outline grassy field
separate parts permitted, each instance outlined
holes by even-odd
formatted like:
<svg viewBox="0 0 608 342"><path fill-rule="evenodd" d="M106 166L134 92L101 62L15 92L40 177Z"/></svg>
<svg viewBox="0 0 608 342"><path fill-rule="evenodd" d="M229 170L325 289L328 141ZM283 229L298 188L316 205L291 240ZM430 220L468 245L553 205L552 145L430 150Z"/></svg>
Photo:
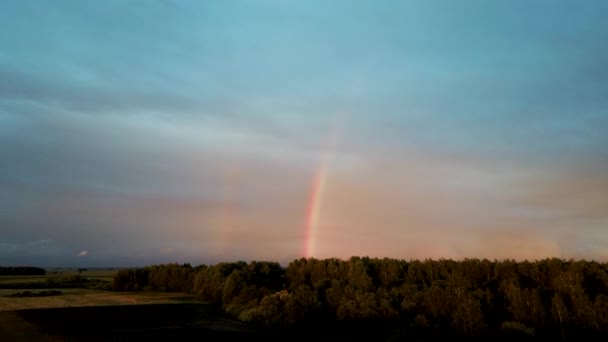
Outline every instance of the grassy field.
<svg viewBox="0 0 608 342"><path fill-rule="evenodd" d="M47 278L51 277L68 277L76 275L89 279L96 280L94 279L100 280L111 281L119 269L89 269L85 271L79 273L76 268L68 268L54 269L50 268L52 269L47 269Z"/></svg>
<svg viewBox="0 0 608 342"><path fill-rule="evenodd" d="M345 329L339 327L319 329L287 329L269 328L240 322L228 316L217 307L208 304L196 303L162 304L63 308L34 310L8 311L0 312L0 341L158 341L180 341L184 340L219 341L255 341L276 342L291 341L295 342L354 341L387 341L385 336L372 329L358 328L352 325ZM419 339L413 341L431 341Z"/></svg>
<svg viewBox="0 0 608 342"><path fill-rule="evenodd" d="M154 304L172 304L194 302L194 298L188 295L176 293L146 292L118 292L94 290L82 289L55 289L63 293L57 296L43 297L7 297L10 295L23 290L4 289L0 289L0 311L5 311L29 309L72 307L106 306L125 305ZM32 292L38 292L43 290L32 290Z"/></svg>
<svg viewBox="0 0 608 342"><path fill-rule="evenodd" d="M67 279L77 275L84 278L111 282L117 270L111 269L91 269L79 273L77 269L47 269L47 274L43 276L0 276L0 282L5 288L0 289L0 341L93 341L146 339L157 340L161 337L167 340L186 339L194 332L201 338L219 341L262 337L265 341L271 335L252 329L243 323L227 317L221 312L209 305L196 301L194 297L186 294L145 291L135 292L120 292L81 288L37 288L40 283L54 283L48 280ZM40 297L10 297L26 290L34 294L52 290L61 291L59 295Z"/></svg>
<svg viewBox="0 0 608 342"><path fill-rule="evenodd" d="M77 268L51 268L46 270L46 275L18 276L0 276L0 284L7 284L44 282L48 279L59 278L66 278L79 275L88 279L95 280L111 281L118 270L116 269L90 269L79 273Z"/></svg>
<svg viewBox="0 0 608 342"><path fill-rule="evenodd" d="M24 283L28 283L45 282L48 276L44 275L34 275L32 276L0 276L0 284L5 284Z"/></svg>
<svg viewBox="0 0 608 342"><path fill-rule="evenodd" d="M117 292L92 289L72 288L54 288L36 289L35 284L55 279L68 278L76 275L93 280L99 280L111 282L117 270L113 269L91 269L79 273L76 268L62 268L60 269L47 269L47 274L43 276L0 276L0 283L8 288L0 289L0 311L9 311L16 310L73 307L107 306L126 305L155 304L171 304L193 302L193 297L184 294L153 292ZM31 292L36 293L46 290L54 290L61 291L61 295L45 297L9 297L9 296L27 289L23 284L32 284ZM15 284L15 288L10 288L11 284Z"/></svg>
<svg viewBox="0 0 608 342"><path fill-rule="evenodd" d="M188 340L192 339L210 341L249 340L284 341L284 337L277 340L276 335L263 329L256 329L227 317L212 306L203 304L194 304L156 305L145 305L112 306L13 311L0 312L0 341L117 341L148 340L157 341L162 340L171 341Z"/></svg>

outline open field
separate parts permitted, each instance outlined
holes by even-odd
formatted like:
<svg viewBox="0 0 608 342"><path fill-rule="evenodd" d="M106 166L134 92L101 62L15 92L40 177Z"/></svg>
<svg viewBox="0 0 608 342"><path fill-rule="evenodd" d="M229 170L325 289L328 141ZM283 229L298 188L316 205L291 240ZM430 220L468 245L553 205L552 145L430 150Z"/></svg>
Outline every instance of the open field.
<svg viewBox="0 0 608 342"><path fill-rule="evenodd" d="M48 268L46 271L46 275L27 275L5 276L0 276L0 284L25 283L42 282L48 279L59 278L66 278L78 275L90 279L94 279L112 281L118 269L103 268L95 269L95 268L86 270L88 271L78 272L78 268Z"/></svg>
<svg viewBox="0 0 608 342"><path fill-rule="evenodd" d="M227 318L209 305L195 304L114 306L63 308L35 310L9 311L0 312L0 341L73 341L140 340L144 339L156 340L160 338L168 340L182 340L194 332L196 339L215 340L232 340L261 334L241 323Z"/></svg>
<svg viewBox="0 0 608 342"><path fill-rule="evenodd" d="M323 329L291 329L269 328L243 323L229 317L218 308L207 304L163 304L66 308L12 311L0 312L0 341L131 341L135 340L172 341L191 340L214 341L263 341L267 342L290 341L305 342L312 341L387 341L387 336L377 330L351 325L347 327L336 326ZM414 339L418 341L427 341L430 339Z"/></svg>
<svg viewBox="0 0 608 342"><path fill-rule="evenodd" d="M50 268L46 269L47 273L46 277L67 277L77 275L91 279L97 279L101 280L112 281L113 277L118 271L118 269L110 268L90 268L82 272L78 272L78 268Z"/></svg>
<svg viewBox="0 0 608 342"><path fill-rule="evenodd" d="M116 269L88 269L87 271L79 272L77 268L50 268L46 270L46 275L29 275L7 276L0 276L0 284L11 284L34 283L45 282L47 279L64 278L72 277L77 275L93 280L112 281L114 276L118 270Z"/></svg>
<svg viewBox="0 0 608 342"><path fill-rule="evenodd" d="M62 292L62 294L57 296L43 297L7 297L10 295L23 290L7 289L0 289L0 311L70 307L108 306L121 305L158 304L167 304L186 303L194 301L193 297L188 295L177 293L145 292L118 292L82 289L54 289ZM43 290L32 290L32 292L39 292Z"/></svg>
<svg viewBox="0 0 608 342"><path fill-rule="evenodd" d="M0 276L0 284L14 284L19 283L17 284L26 283L36 283L45 282L48 276L44 275L22 275L20 276Z"/></svg>

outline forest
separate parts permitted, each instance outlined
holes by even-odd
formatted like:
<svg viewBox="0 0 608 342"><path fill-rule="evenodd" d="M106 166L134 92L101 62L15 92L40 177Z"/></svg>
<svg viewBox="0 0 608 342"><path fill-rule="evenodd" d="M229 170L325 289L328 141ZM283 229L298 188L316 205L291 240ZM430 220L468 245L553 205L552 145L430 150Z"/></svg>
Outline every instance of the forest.
<svg viewBox="0 0 608 342"><path fill-rule="evenodd" d="M194 267L188 264L166 264L118 271L113 281L113 289L120 291L155 290L160 291L176 291L194 294L199 300L217 305L230 315L242 321L269 327L292 328L342 324L380 327L396 336L423 335L427 336L454 335L471 337L492 336L546 337L560 339L608 337L608 264L594 261L553 259L530 261L465 259L460 261L449 260L405 260L353 257L347 260L303 258L294 260L286 268L275 262L229 262Z"/></svg>

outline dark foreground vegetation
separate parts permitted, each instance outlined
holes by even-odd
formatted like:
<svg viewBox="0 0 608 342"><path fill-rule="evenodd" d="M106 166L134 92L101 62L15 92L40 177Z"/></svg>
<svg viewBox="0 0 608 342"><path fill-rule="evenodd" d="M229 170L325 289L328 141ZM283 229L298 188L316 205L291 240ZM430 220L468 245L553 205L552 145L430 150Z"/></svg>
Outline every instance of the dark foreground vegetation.
<svg viewBox="0 0 608 342"><path fill-rule="evenodd" d="M36 267L29 267L26 266L22 267L0 267L0 276L12 276L33 275L44 275L47 273L44 269Z"/></svg>
<svg viewBox="0 0 608 342"><path fill-rule="evenodd" d="M311 329L270 327L247 324L232 318L216 306L208 304L150 304L140 305L89 307L79 307L9 311L0 312L0 341L189 341L193 340L222 342L229 341L299 342L350 341L384 341L382 330L369 324L339 324ZM432 341L429 339L418 339L418 341Z"/></svg>
<svg viewBox="0 0 608 342"><path fill-rule="evenodd" d="M184 341L193 339L208 341L237 341L241 340L268 341L283 341L277 338L273 339L278 334L262 329L250 329L244 324L233 319L226 318L224 314L210 305L198 304L149 304L145 305L78 307L8 311L0 312L0 341Z"/></svg>
<svg viewBox="0 0 608 342"><path fill-rule="evenodd" d="M591 261L548 259L533 262L497 261L469 259L463 261L443 260L411 261L354 257L348 260L332 259L301 259L293 261L285 268L274 262L238 262L197 266L173 264L150 266L146 268L118 271L113 283L114 290L143 290L180 291L196 295L200 300L213 304L240 321L287 331L328 327L350 330L365 327L372 329L378 340L415 338L421 340L452 336L510 339L535 338L568 339L608 338L608 264Z"/></svg>

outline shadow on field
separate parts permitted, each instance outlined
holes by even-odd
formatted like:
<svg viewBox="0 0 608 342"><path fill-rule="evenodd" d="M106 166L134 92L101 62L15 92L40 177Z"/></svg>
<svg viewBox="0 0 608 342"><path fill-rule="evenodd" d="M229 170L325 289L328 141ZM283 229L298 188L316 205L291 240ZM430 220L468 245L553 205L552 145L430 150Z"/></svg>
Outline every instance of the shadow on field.
<svg viewBox="0 0 608 342"><path fill-rule="evenodd" d="M386 326L381 321L371 325L363 322L336 322L297 328L269 328L243 323L229 317L217 307L207 304L190 303L186 304L159 304L77 307L21 310L0 312L0 342L25 341L176 341L189 340L212 341L260 341L271 342L288 341L292 342L353 341L425 341L450 340L450 334L433 333L420 335L406 330L402 331ZM534 339L510 338L490 339L500 341L521 341Z"/></svg>
<svg viewBox="0 0 608 342"><path fill-rule="evenodd" d="M210 341L331 341L346 339L350 341L382 341L387 339L374 334L374 331L349 331L335 331L327 333L326 329L286 330L265 328L246 324L227 317L225 313L211 304L158 304L111 306L79 307L23 310L0 312L0 342L17 341L138 341L142 340L165 341L197 340Z"/></svg>
<svg viewBox="0 0 608 342"><path fill-rule="evenodd" d="M255 330L242 323L226 318L222 312L207 304L149 304L143 305L81 307L24 310L0 312L0 341L46 341L50 340L73 341L95 341L122 340L127 341L147 339L152 340L179 340L193 335L206 340L218 340L258 337L265 339L268 332Z"/></svg>

